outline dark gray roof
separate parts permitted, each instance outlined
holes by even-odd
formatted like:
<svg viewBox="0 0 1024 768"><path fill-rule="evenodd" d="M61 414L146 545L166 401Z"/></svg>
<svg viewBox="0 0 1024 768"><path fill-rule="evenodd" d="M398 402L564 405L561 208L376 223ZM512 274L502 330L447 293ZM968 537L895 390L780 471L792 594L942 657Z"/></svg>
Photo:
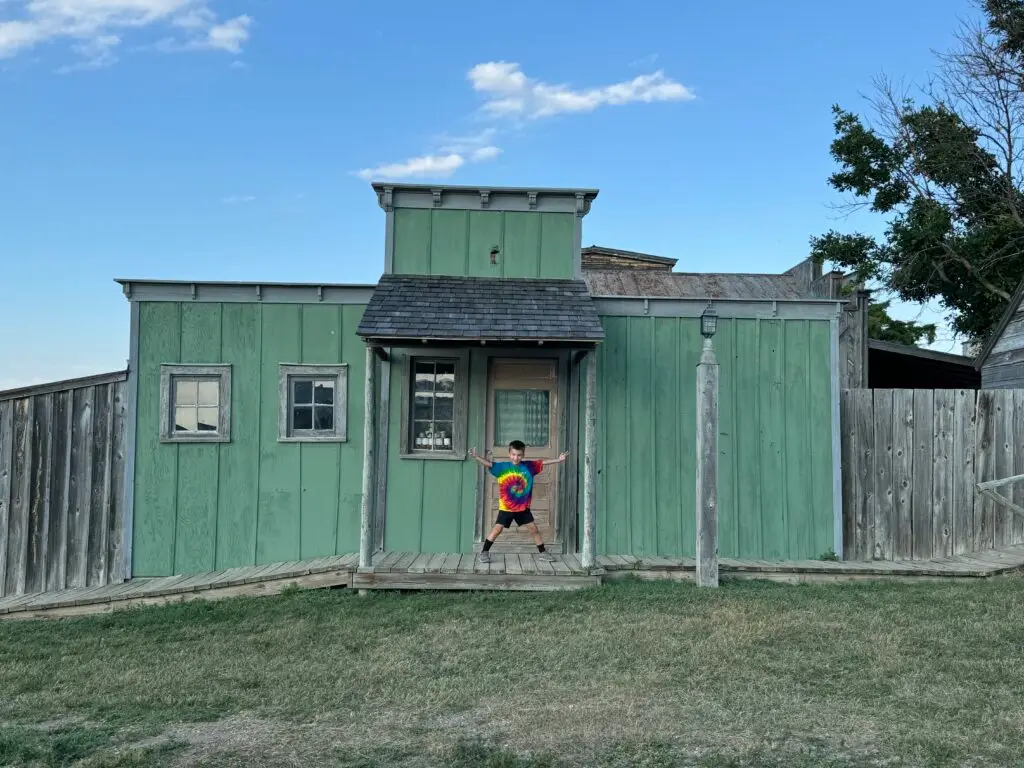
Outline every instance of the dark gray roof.
<svg viewBox="0 0 1024 768"><path fill-rule="evenodd" d="M571 280L511 279L399 275L383 275L368 305L358 329L358 333L362 338L379 340L504 341L600 342L605 336L602 325L584 282Z"/></svg>
<svg viewBox="0 0 1024 768"><path fill-rule="evenodd" d="M632 297L758 300L801 300L820 299L795 276L784 274L702 273L683 273L658 270L629 269L596 270L584 268L583 275L593 297L627 296Z"/></svg>

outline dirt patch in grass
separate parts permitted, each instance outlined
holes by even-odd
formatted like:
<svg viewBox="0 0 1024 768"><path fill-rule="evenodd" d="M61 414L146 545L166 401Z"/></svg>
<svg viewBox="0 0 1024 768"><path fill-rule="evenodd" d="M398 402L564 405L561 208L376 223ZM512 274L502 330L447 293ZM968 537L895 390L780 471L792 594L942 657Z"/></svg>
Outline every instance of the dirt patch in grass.
<svg viewBox="0 0 1024 768"><path fill-rule="evenodd" d="M304 765L519 768L542 766L856 766L1009 765L1024 751L1024 580L1008 579L961 585L784 586L744 583L704 592L684 584L620 582L575 594L375 594L363 599L341 592L302 593L271 598L188 604L84 620L0 624L0 688L14 694L0 701L0 720L39 765L59 765L63 754L82 760L133 760L150 753L155 765Z"/></svg>

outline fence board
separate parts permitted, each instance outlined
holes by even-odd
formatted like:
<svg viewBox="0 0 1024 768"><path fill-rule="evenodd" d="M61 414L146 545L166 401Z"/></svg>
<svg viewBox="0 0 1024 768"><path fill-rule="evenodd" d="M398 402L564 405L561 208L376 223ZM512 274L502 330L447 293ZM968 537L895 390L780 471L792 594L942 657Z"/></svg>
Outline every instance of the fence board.
<svg viewBox="0 0 1024 768"><path fill-rule="evenodd" d="M1024 473L1024 390L973 391L969 390L862 390L845 390L841 400L844 532L846 537L844 556L848 559L929 559L1024 543L1024 524L1006 508L977 494L975 483ZM1024 488L1007 489L1007 496L1018 503L1024 502Z"/></svg>
<svg viewBox="0 0 1024 768"><path fill-rule="evenodd" d="M874 521L874 559L892 559L894 555L894 522L893 450L893 390L879 389L874 391L874 468L874 496L875 500Z"/></svg>
<svg viewBox="0 0 1024 768"><path fill-rule="evenodd" d="M125 380L112 375L67 382L67 386L47 385L0 397L0 596L107 583L120 580L125 572L122 541L124 522L123 475L125 464Z"/></svg>
<svg viewBox="0 0 1024 768"><path fill-rule="evenodd" d="M955 393L947 390L933 391L932 485L932 555L950 557L953 552L953 489L954 471L953 467L954 453Z"/></svg>
<svg viewBox="0 0 1024 768"><path fill-rule="evenodd" d="M933 525L935 489L933 483L934 468L933 463L935 422L933 390L914 390L913 395L913 463L911 487L912 553L914 559L929 559L933 553Z"/></svg>

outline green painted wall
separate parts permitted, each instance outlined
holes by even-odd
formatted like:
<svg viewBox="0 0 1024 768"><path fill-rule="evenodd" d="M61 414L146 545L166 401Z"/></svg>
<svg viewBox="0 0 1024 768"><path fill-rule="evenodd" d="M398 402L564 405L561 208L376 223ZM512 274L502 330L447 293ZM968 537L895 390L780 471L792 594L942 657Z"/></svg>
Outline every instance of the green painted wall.
<svg viewBox="0 0 1024 768"><path fill-rule="evenodd" d="M830 328L829 321L720 319L714 345L720 366L719 552L721 556L769 559L816 558L833 547L833 509L830 364ZM696 371L701 345L698 318L604 317L607 337L598 354L598 409L597 548L599 553L691 557L695 555L695 489Z"/></svg>
<svg viewBox="0 0 1024 768"><path fill-rule="evenodd" d="M401 457L401 404L404 396L405 374L408 358L402 350L392 350L389 422L385 540L385 550L430 553L472 553L475 531L478 466L474 461L436 460ZM487 374L487 358L482 354L471 350L469 360L469 397L467 446L480 448L479 439L483 432Z"/></svg>
<svg viewBox="0 0 1024 768"><path fill-rule="evenodd" d="M575 215L570 213L516 212L397 208L394 212L394 250L392 271L397 274L421 274L455 276L570 279L574 276L574 241ZM495 266L489 262L492 246L498 246L500 252Z"/></svg>
<svg viewBox="0 0 1024 768"><path fill-rule="evenodd" d="M132 572L137 576L156 576L317 557L358 550L362 463L363 383L365 371L364 345L355 332L365 307L360 305L228 303L159 303L140 304L138 404ZM231 442L216 444L160 444L159 439L161 363L230 363L232 367ZM335 363L348 362L348 443L281 443L277 442L278 363Z"/></svg>

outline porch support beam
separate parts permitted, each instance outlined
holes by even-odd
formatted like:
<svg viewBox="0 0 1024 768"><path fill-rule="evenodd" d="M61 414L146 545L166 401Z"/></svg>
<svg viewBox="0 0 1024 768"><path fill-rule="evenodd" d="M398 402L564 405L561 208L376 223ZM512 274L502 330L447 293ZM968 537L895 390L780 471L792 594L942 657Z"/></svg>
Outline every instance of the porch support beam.
<svg viewBox="0 0 1024 768"><path fill-rule="evenodd" d="M697 585L703 587L719 587L718 548L718 496L719 368L710 337L706 337L697 369L697 423L696 446L697 461L696 482L696 527L697 531L696 550L696 575Z"/></svg>
<svg viewBox="0 0 1024 768"><path fill-rule="evenodd" d="M365 353L364 421L363 440L364 441L360 533L359 569L367 569L371 567L373 532L373 499L376 487L375 480L376 437L375 422L376 380L376 353L373 347L367 345Z"/></svg>
<svg viewBox="0 0 1024 768"><path fill-rule="evenodd" d="M586 364L585 387L584 467L583 524L581 563L584 568L593 568L595 564L596 461L596 422L597 418L596 387L596 375L597 363L595 350L590 353Z"/></svg>

